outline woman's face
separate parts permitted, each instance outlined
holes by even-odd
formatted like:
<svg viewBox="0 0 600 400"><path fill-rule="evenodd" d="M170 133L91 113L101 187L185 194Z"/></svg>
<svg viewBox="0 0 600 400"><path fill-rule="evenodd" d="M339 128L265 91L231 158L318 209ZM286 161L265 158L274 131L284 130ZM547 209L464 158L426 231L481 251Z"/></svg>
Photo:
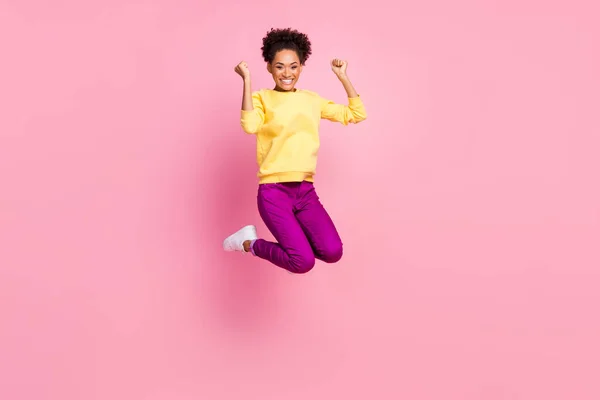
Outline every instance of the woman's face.
<svg viewBox="0 0 600 400"><path fill-rule="evenodd" d="M293 91L296 83L298 81L302 68L298 54L293 50L284 49L277 52L272 62L267 64L267 69L269 73L271 73L276 84L275 90L286 91Z"/></svg>

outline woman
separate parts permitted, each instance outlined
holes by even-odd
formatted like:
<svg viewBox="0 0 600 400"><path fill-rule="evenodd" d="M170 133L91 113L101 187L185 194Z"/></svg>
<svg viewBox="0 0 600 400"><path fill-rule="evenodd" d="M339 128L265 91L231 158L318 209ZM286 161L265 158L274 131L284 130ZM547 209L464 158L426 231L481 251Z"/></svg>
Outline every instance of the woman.
<svg viewBox="0 0 600 400"><path fill-rule="evenodd" d="M325 119L344 124L357 123L366 119L366 112L361 99L347 76L347 62L337 59L331 61L332 70L345 89L348 99L348 105L337 104L321 97L316 92L295 88L303 68L311 53L311 44L307 35L289 28L285 29L271 29L263 39L262 54L276 87L252 92L250 73L246 62L239 63L234 69L243 79L243 94L241 114L241 126L245 132L257 136L257 161L259 166L258 209L262 219L277 241L271 242L258 238L255 226L247 225L224 240L223 246L226 251L239 251L253 254L293 273L306 273L312 269L316 258L327 263L334 263L342 259L342 242L333 222L320 201L314 186L314 176L316 171L320 120Z"/></svg>

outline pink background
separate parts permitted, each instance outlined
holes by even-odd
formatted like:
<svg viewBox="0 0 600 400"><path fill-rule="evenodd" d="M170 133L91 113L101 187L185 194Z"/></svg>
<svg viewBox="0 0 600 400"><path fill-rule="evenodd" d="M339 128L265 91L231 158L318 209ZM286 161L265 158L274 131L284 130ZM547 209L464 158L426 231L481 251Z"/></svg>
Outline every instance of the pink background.
<svg viewBox="0 0 600 400"><path fill-rule="evenodd" d="M400 1L394 10L381 1L244 2L171 0L137 1L63 1L3 0L0 4L0 399L7 400L361 399L462 400L545 399L600 399L600 183L600 72L598 9L591 1ZM260 57L261 37L271 27L292 26L309 33L315 48L299 85L338 101L345 101L344 91L327 66L332 57L348 59L348 73L365 101L370 119L354 127L324 123L317 186L345 240L345 256L337 266L319 264L310 274L296 277L252 257L222 252L222 238L245 223L256 223L261 234L268 236L257 214L254 139L242 133L239 120L242 84L232 68L243 58L251 65L255 88L272 86Z"/></svg>

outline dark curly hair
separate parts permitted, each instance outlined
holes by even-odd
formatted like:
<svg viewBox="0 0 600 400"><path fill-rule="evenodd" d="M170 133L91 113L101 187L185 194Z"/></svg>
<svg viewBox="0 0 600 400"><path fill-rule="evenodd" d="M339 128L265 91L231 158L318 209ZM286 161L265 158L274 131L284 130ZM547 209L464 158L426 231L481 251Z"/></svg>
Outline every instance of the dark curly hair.
<svg viewBox="0 0 600 400"><path fill-rule="evenodd" d="M311 54L311 43L307 35L291 28L279 29L274 29L272 28L263 39L262 54L265 62L270 63L272 62L277 52L284 49L293 50L297 52L301 65L304 65Z"/></svg>

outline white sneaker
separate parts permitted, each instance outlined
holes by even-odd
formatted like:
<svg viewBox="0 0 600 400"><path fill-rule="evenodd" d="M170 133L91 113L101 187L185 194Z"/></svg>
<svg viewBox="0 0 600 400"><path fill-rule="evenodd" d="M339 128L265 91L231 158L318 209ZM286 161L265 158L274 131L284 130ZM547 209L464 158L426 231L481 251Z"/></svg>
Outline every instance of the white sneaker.
<svg viewBox="0 0 600 400"><path fill-rule="evenodd" d="M258 238L255 226L251 225L247 225L231 235L224 240L223 245L223 249L226 251L239 251L244 252L243 243L247 240L254 240Z"/></svg>

